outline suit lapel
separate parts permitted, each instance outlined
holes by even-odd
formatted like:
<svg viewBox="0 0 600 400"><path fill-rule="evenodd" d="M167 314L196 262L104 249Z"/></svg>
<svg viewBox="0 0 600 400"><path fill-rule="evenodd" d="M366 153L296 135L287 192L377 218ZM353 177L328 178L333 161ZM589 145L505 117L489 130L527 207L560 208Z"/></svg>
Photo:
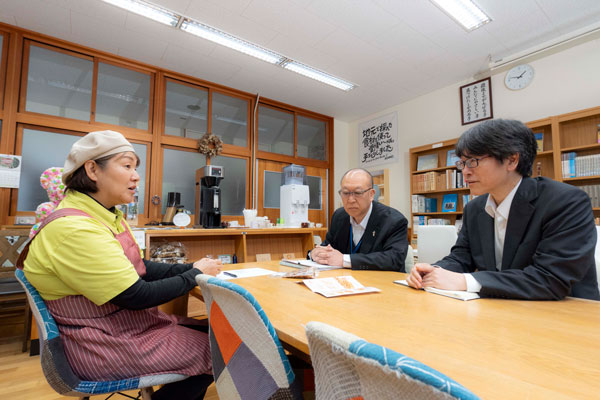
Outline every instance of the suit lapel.
<svg viewBox="0 0 600 400"><path fill-rule="evenodd" d="M479 214L477 218L480 239L484 260L486 270L496 270L495 263L494 234L494 220L483 208L479 210Z"/></svg>
<svg viewBox="0 0 600 400"><path fill-rule="evenodd" d="M341 226L339 232L340 242L344 244L344 248L339 250L344 254L350 254L351 250L351 245L350 232L351 226L349 221L350 217L348 214L345 214L345 218L343 218Z"/></svg>
<svg viewBox="0 0 600 400"><path fill-rule="evenodd" d="M373 202L373 208L363 235L361 241L361 245L358 252L361 253L369 253L372 249L375 242L377 238L379 231L380 220L378 210L379 206L377 202Z"/></svg>
<svg viewBox="0 0 600 400"><path fill-rule="evenodd" d="M530 178L524 178L520 186L516 193L510 208L509 217L506 232L502 260L502 269L509 269L526 229L530 219L534 212L535 208L530 202L537 197L537 191L536 182Z"/></svg>

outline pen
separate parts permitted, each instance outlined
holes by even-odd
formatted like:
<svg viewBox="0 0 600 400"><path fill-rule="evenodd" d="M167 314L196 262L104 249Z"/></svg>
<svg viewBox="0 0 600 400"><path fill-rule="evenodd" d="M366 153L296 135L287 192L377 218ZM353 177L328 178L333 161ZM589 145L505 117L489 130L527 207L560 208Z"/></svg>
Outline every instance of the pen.
<svg viewBox="0 0 600 400"><path fill-rule="evenodd" d="M233 273L225 271L223 271L223 274L233 277L237 278L237 275Z"/></svg>

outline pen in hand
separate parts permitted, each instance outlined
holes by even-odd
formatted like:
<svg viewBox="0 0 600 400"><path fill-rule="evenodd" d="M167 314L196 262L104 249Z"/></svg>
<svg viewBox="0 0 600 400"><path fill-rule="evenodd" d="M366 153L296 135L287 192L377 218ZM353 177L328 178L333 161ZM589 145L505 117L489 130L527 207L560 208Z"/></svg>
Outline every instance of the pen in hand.
<svg viewBox="0 0 600 400"><path fill-rule="evenodd" d="M237 275L233 273L227 271L223 271L223 275L224 274L228 276L232 276L231 277L237 278Z"/></svg>

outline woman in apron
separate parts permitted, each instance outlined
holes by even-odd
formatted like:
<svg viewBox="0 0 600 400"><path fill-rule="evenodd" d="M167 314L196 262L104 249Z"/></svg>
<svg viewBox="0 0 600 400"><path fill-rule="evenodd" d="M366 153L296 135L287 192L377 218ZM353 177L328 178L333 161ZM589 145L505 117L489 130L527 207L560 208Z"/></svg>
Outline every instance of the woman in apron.
<svg viewBox="0 0 600 400"><path fill-rule="evenodd" d="M63 181L66 186L66 196L52 214L46 218L30 245L24 263L24 274L44 299L59 328L69 363L79 378L87 380L116 380L128 377L170 373L189 375L188 379L166 385L154 394L153 399L202 399L207 386L213 381L208 336L198 321L163 313L155 307L182 295L196 286L195 275L202 273L216 275L222 266L219 260L202 259L191 264L164 264L144 260L122 213L115 206L132 202L140 178L136 170L139 160L132 146L120 133L112 131L90 132L73 144L64 166Z"/></svg>

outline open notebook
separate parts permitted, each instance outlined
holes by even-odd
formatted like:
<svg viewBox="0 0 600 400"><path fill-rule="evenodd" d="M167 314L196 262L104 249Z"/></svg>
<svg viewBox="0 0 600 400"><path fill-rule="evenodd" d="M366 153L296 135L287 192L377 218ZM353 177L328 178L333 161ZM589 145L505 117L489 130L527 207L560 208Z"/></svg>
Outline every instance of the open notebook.
<svg viewBox="0 0 600 400"><path fill-rule="evenodd" d="M317 263L311 260L305 259L282 259L279 264L282 265L296 268L313 267L318 270L322 270L341 269L342 267L337 266L325 265Z"/></svg>
<svg viewBox="0 0 600 400"><path fill-rule="evenodd" d="M437 294L457 299L465 301L469 300L478 299L479 295L476 293L464 291L456 291L439 289L431 287L425 287L424 290L428 292ZM409 286L406 280L397 280L393 282L402 285Z"/></svg>

